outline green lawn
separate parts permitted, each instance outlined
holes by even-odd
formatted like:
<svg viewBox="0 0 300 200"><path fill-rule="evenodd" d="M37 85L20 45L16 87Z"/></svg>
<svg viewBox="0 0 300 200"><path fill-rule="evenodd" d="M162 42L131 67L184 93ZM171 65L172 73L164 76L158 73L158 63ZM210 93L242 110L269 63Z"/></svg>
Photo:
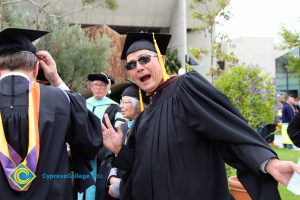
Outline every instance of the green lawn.
<svg viewBox="0 0 300 200"><path fill-rule="evenodd" d="M283 160L289 160L294 162L297 163L297 161L300 156L300 151L285 149L280 148L276 147L273 147L273 148L277 153L280 159ZM286 188L287 187L280 184L279 185L279 190L281 197L282 200L300 200L300 196L295 195ZM227 166L226 164L227 170L227 175L228 177L232 176L236 174L234 169Z"/></svg>
<svg viewBox="0 0 300 200"><path fill-rule="evenodd" d="M277 153L278 155L281 160L290 160L296 162L300 156L300 151L290 150L286 149L276 148L275 147L273 148ZM287 187L280 184L279 187L279 189L282 200L300 200L300 196L297 196L292 193L285 188Z"/></svg>

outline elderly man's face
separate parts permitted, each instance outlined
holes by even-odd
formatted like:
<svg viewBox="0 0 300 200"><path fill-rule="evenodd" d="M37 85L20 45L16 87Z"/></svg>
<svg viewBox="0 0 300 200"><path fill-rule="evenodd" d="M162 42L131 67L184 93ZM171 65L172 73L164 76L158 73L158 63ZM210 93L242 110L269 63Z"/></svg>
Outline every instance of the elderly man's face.
<svg viewBox="0 0 300 200"><path fill-rule="evenodd" d="M127 58L127 62L134 61L136 61L136 68L127 71L131 79L143 90L148 93L153 92L159 85L163 80L162 71L162 70L157 57L152 57L156 55L156 53L155 52L148 50L139 50L128 55ZM149 62L145 64L140 64L137 60L142 56L145 56L143 55L148 55L152 56Z"/></svg>
<svg viewBox="0 0 300 200"><path fill-rule="evenodd" d="M106 97L107 91L107 84L99 80L96 80L91 83L91 90L93 94L93 95L96 99L100 99L104 97L105 95Z"/></svg>

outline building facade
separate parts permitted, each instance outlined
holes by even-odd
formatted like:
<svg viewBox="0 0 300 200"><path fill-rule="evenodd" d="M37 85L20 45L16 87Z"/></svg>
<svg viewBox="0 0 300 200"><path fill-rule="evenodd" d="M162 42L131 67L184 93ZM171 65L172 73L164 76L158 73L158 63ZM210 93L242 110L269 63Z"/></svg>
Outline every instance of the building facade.
<svg viewBox="0 0 300 200"><path fill-rule="evenodd" d="M173 34L169 46L171 50L176 50L182 67L184 67L188 57L190 57L188 50L190 48L194 48L201 47L209 50L211 45L206 33L203 33L192 31L193 26L198 25L200 22L193 19L189 8L187 7L190 0L150 0L118 0L118 8L115 12L99 6L99 7L91 9L84 9L79 12L75 12L65 17L65 18L69 23L80 24L84 27L108 25L112 29L120 34L125 34L128 32L136 32L143 31ZM65 13L71 13L74 11L79 10L83 6L79 0L63 0L59 2ZM205 57L201 61L197 61L197 64L192 67L206 77L210 67L210 61L209 57ZM209 5L210 9L215 9L216 5L213 0ZM201 9L205 12L203 8L198 8Z"/></svg>
<svg viewBox="0 0 300 200"><path fill-rule="evenodd" d="M276 86L276 90L280 93L292 94L296 96L300 96L299 78L296 78L293 74L288 71L288 69L290 65L286 56L289 55L289 56L293 56L297 58L300 58L300 49L296 48L276 58L276 69L275 67L276 73L276 77L275 75L276 81L275 80Z"/></svg>
<svg viewBox="0 0 300 200"><path fill-rule="evenodd" d="M239 63L242 64L251 65L260 67L263 71L263 72L267 73L271 75L271 77L275 77L275 58L276 52L273 40L273 38L269 37L239 37L241 38L236 38L231 40L231 42L225 45L226 50L224 52L229 53L233 52L239 60Z"/></svg>

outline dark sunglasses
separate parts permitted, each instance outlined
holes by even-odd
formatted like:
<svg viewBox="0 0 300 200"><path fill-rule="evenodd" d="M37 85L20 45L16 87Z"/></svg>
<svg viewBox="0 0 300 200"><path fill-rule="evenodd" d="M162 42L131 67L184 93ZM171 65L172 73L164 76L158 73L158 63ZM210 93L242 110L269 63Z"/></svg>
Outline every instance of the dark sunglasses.
<svg viewBox="0 0 300 200"><path fill-rule="evenodd" d="M142 56L137 59L139 60L133 60L127 63L126 63L125 67L127 70L131 70L136 68L137 64L138 61L141 65L144 65L150 62L152 56L153 57L157 57L157 55L142 55Z"/></svg>

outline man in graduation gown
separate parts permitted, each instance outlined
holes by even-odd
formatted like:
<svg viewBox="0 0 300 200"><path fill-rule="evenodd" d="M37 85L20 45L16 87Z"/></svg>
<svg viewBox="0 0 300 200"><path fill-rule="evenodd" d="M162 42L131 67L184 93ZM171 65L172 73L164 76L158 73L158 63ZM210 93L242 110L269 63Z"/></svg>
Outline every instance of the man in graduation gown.
<svg viewBox="0 0 300 200"><path fill-rule="evenodd" d="M104 113L108 114L110 121L116 127L125 121L120 112L119 104L108 97L106 97L115 81L113 77L109 75L102 73L96 73L92 74L89 74L87 78L91 83L91 89L93 96L87 99L86 103L88 110L95 114L102 121ZM112 198L108 194L107 180L111 166L111 160L114 155L103 146L98 153L96 158L91 161L92 169L91 173L93 177L96 184L91 186L83 193L78 193L78 199L93 200L107 200Z"/></svg>
<svg viewBox="0 0 300 200"><path fill-rule="evenodd" d="M73 199L73 179L77 187L84 189L92 184L92 179L89 175L88 161L94 158L101 145L101 131L99 119L87 110L84 98L78 94L70 92L66 86L58 75L56 69L56 64L48 52L42 51L38 52L31 42L48 33L43 31L10 28L0 32L0 109L1 113L0 126L0 158L1 162L0 173L0 199L31 199L35 200L46 199ZM54 87L47 86L34 82L40 65L43 69L46 77ZM74 176L70 171L71 167L68 158L66 143L70 144L72 153Z"/></svg>
<svg viewBox="0 0 300 200"><path fill-rule="evenodd" d="M115 132L106 115L107 127L102 126L104 145L117 155L113 162L115 166L128 172L129 176L121 199L146 200L161 200L170 199L174 200L193 199L221 200L230 199L225 169L225 162L236 168L238 177L254 200L280 199L277 187L277 180L286 185L294 171L300 172L299 166L289 161L280 161L275 153L255 131L247 124L245 119L236 109L226 96L215 88L197 72L190 72L177 77L169 78L165 71L164 64L164 55L171 36L164 34L134 33L128 33L123 49L122 58L127 60L126 68L130 77L140 88L148 93L151 99L148 107L138 118L133 129L133 133L129 138L126 146L121 143L121 131Z"/></svg>

